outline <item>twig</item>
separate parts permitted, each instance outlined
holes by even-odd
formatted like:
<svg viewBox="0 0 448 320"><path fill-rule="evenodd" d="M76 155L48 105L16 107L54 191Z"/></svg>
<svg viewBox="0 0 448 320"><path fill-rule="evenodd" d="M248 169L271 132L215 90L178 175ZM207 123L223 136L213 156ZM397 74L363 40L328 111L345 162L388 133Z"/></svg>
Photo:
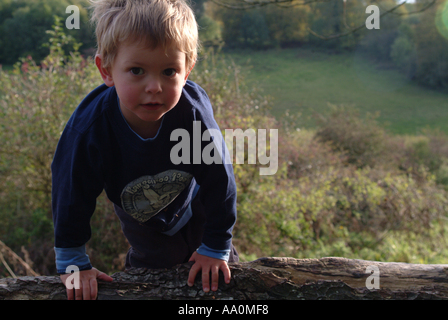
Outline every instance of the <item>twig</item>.
<svg viewBox="0 0 448 320"><path fill-rule="evenodd" d="M0 260L1 260L3 264L6 268L13 278L17 278L17 277L11 269L5 260L2 253L0 251Z"/></svg>
<svg viewBox="0 0 448 320"><path fill-rule="evenodd" d="M0 248L2 248L6 250L12 257L25 267L26 270L34 276L39 276L39 274L35 272L32 268L11 249L5 244L0 240ZM3 256L1 257L3 258ZM3 260L5 259L1 259ZM6 261L5 262L6 264Z"/></svg>
<svg viewBox="0 0 448 320"><path fill-rule="evenodd" d="M432 1L422 8L418 10L403 13L399 12L392 12L393 14L398 15L408 15L420 13L426 10L436 3L437 0L432 0ZM378 2L379 1L374 0L374 2L378 3L378 6L381 10L382 8Z"/></svg>

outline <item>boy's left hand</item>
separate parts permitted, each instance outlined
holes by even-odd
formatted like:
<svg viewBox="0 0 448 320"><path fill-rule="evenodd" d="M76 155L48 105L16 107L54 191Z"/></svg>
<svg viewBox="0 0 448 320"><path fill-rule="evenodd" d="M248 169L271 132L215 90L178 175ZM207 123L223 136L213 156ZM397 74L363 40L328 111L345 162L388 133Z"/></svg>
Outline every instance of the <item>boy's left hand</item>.
<svg viewBox="0 0 448 320"><path fill-rule="evenodd" d="M189 286L193 286L197 273L202 269L202 283L204 292L210 292L210 271L212 276L211 290L215 292L218 288L219 270L223 272L224 276L224 280L227 285L230 281L231 275L230 270L228 266L226 261L201 255L196 252L194 252L189 260L195 262L190 270L189 277L187 282Z"/></svg>

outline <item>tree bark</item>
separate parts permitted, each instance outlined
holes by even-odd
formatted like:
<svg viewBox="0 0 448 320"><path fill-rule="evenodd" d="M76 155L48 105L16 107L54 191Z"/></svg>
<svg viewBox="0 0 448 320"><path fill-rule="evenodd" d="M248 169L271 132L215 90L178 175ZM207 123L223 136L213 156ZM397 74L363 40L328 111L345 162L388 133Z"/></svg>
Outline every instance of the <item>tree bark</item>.
<svg viewBox="0 0 448 320"><path fill-rule="evenodd" d="M171 269L134 269L113 274L114 281L110 283L99 281L98 300L127 300L172 299L199 300L213 299L254 300L305 299L309 300L322 299L330 300L337 299L363 300L368 299L396 299L400 300L417 299L448 299L448 265L427 265L385 262L379 262L330 257L318 259L263 258L250 262L229 264L233 277L229 284L225 284L221 274L219 290L215 292L203 293L199 274L193 287L189 287L186 283L191 263L176 266ZM9 278L0 279L0 300L55 300L66 299L66 291L58 276L44 276L34 277L28 276L15 279ZM369 268L374 270L373 275Z"/></svg>

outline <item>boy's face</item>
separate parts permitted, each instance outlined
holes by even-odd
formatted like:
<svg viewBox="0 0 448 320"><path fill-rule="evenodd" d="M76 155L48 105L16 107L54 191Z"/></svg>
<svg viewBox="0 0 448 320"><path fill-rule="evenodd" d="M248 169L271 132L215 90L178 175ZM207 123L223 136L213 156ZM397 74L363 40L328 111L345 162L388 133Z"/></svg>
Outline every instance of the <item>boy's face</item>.
<svg viewBox="0 0 448 320"><path fill-rule="evenodd" d="M124 116L131 127L137 132L147 132L151 127L157 130L163 115L173 108L178 103L184 86L191 70L186 70L186 54L173 47L166 50L160 46L155 49L151 49L141 44L133 42L121 44L111 68L107 70L101 67L101 56L97 55L95 61L104 81L107 86L115 86L120 102L120 107Z"/></svg>

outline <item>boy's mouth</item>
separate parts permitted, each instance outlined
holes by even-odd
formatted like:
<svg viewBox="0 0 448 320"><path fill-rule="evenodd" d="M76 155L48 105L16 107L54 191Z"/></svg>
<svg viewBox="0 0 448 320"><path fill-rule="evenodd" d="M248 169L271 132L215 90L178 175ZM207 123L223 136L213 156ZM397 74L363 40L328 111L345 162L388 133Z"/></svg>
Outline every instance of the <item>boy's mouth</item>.
<svg viewBox="0 0 448 320"><path fill-rule="evenodd" d="M140 105L144 108L150 110L155 110L163 106L164 105L156 102L151 102L149 103Z"/></svg>

